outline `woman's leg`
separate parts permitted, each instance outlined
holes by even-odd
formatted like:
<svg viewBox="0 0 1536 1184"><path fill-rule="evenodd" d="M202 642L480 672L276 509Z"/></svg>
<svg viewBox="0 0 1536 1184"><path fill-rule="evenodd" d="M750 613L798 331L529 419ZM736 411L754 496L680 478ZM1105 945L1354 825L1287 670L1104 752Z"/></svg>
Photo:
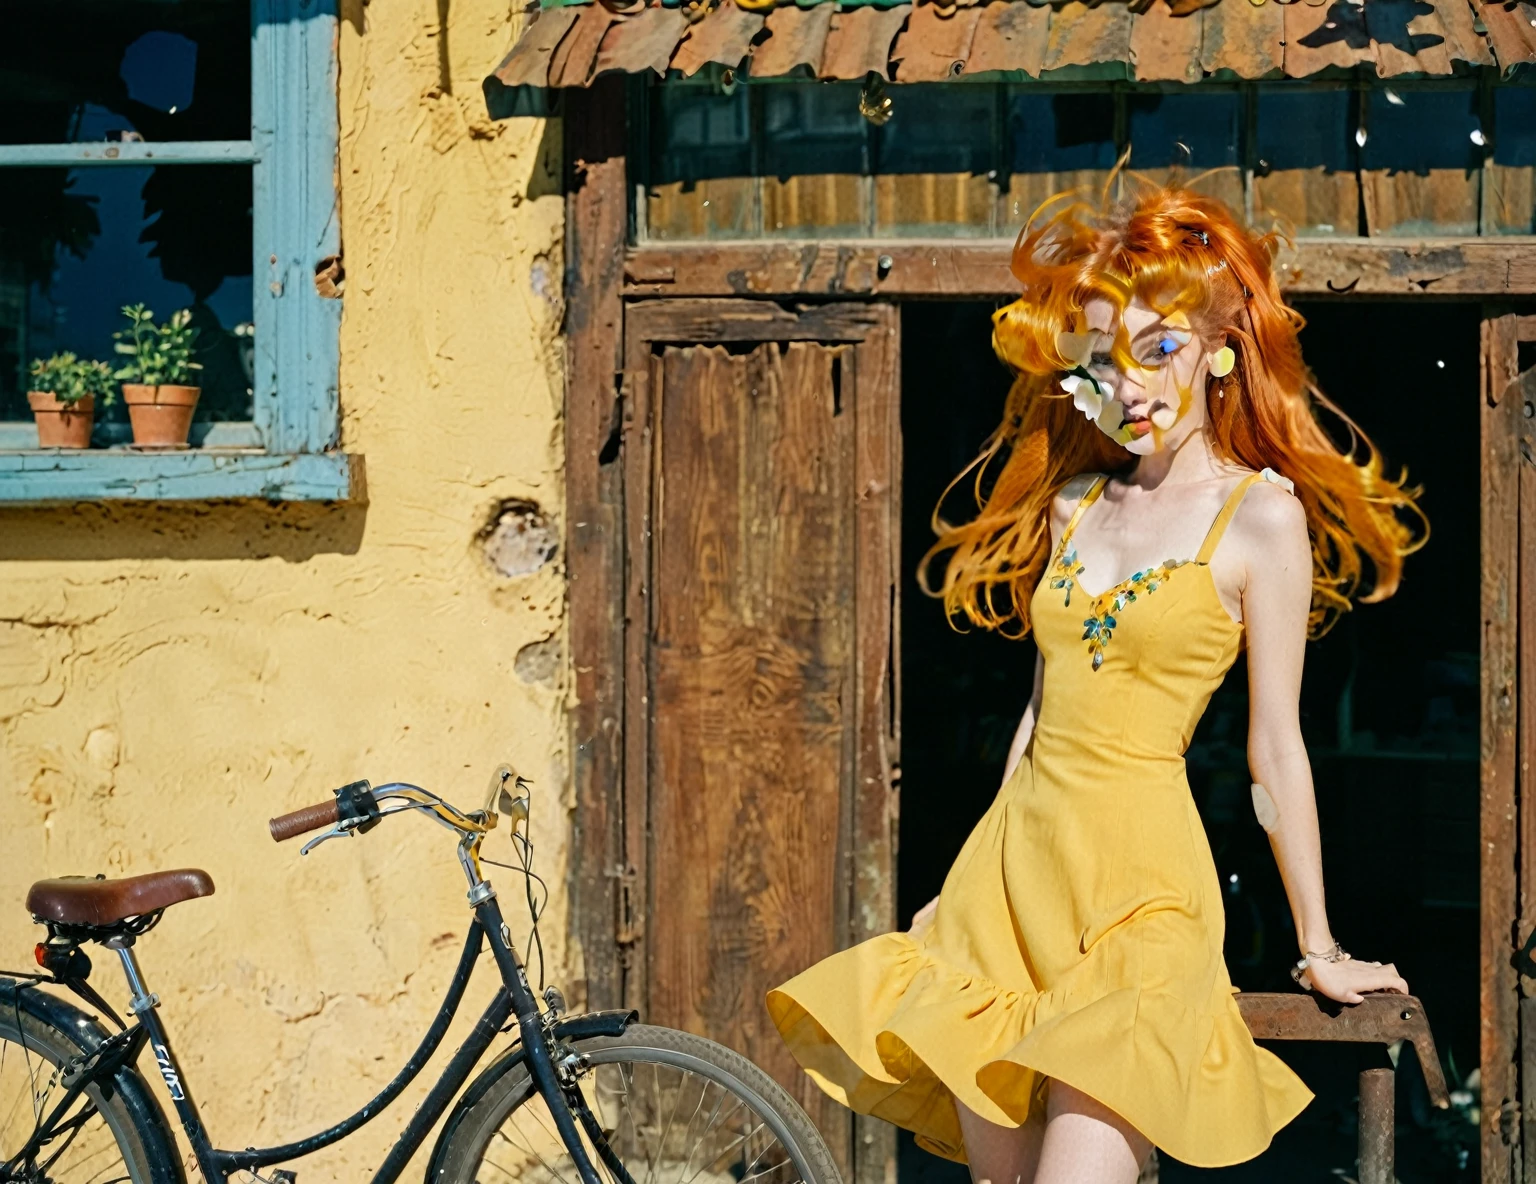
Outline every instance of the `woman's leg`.
<svg viewBox="0 0 1536 1184"><path fill-rule="evenodd" d="M988 1121L956 1101L969 1166L973 1184L1030 1184L1034 1180L1046 1126L1044 1113L1038 1108L1032 1112L1029 1119L1020 1127L1006 1127Z"/></svg>
<svg viewBox="0 0 1536 1184"><path fill-rule="evenodd" d="M1044 1136L1038 1155L1038 1165L1033 1184L1134 1184L1152 1148L1148 1140L1115 1112L1083 1093L1055 1079L1050 1082Z"/></svg>

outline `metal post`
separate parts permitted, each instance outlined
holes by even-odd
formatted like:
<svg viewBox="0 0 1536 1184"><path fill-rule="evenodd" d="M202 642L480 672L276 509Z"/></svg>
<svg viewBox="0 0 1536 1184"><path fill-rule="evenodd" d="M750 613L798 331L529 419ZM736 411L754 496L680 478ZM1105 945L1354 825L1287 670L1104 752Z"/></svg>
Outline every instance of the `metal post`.
<svg viewBox="0 0 1536 1184"><path fill-rule="evenodd" d="M1359 1080L1358 1184L1394 1184L1395 1162L1394 1136L1395 1118L1395 1074L1391 1068L1362 1070Z"/></svg>

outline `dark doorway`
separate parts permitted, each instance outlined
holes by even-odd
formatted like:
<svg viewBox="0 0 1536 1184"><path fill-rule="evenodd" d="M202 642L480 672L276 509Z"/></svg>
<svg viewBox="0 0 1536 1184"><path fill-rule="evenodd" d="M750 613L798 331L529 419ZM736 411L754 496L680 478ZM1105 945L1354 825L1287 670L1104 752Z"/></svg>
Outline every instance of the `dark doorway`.
<svg viewBox="0 0 1536 1184"><path fill-rule="evenodd" d="M1393 473L1405 464L1434 527L1428 546L1411 558L1398 596L1351 613L1309 649L1301 709L1321 814L1330 921L1343 945L1361 957L1395 961L1427 1009L1457 1104L1449 1114L1430 1109L1410 1052L1401 1058L1397 1174L1403 1182L1469 1180L1477 1177L1478 929L1479 310L1476 305L1339 301L1307 304L1303 346L1321 387L1374 438ZM988 303L913 303L903 314L903 765L898 899L902 924L937 891L959 847L998 789L1009 741L1028 697L1034 652L1030 643L953 632L915 582L914 565L933 539L928 519L945 484L969 461L1000 418L1009 377L991 353ZM1246 760L1246 673L1241 659L1208 709L1188 755L1188 774L1227 893L1226 957L1235 985L1248 990L1291 990L1287 969L1296 956L1289 910L1265 835L1252 816ZM1355 1177L1355 1084L1359 1070L1385 1061L1372 1046L1272 1045L1318 1096L1257 1161L1221 1171L1230 1180ZM965 1181L965 1170L921 1153L904 1137L900 1165L903 1184ZM1212 1174L1163 1160L1165 1182ZM959 492L945 505L957 517L967 506Z"/></svg>

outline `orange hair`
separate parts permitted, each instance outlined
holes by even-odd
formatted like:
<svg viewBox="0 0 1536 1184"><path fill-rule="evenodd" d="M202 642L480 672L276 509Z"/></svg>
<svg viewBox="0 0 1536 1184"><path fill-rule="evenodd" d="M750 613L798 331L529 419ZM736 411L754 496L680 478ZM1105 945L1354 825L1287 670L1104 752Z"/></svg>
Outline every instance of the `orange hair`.
<svg viewBox="0 0 1536 1184"><path fill-rule="evenodd" d="M1281 236L1246 230L1223 202L1183 190L1155 187L1117 206L1067 205L1038 226L1026 225L1013 250L1012 272L1024 288L1020 298L994 314L993 349L1016 373L1002 422L978 456L945 492L973 472L978 516L954 527L933 515L938 541L919 565L924 590L943 599L948 617L1020 637L1030 629L1029 601L1049 556L1051 502L1071 479L1083 473L1124 469L1132 458L1079 412L1057 383L1075 363L1059 354L1058 333L1081 328L1085 303L1102 297L1122 311L1134 296L1164 315L1183 310L1202 339L1215 341L1224 333L1238 360L1225 380L1211 379L1205 397L1215 453L1255 471L1269 466L1292 480L1308 520L1313 552L1313 597L1308 634L1321 635L1358 594L1367 557L1373 577L1363 602L1384 600L1399 586L1403 558L1427 538L1427 523L1403 474L1395 481L1384 476L1381 454L1351 420L1318 391L1301 357L1298 335L1304 320L1281 296L1272 266ZM1338 418L1349 433L1349 447L1340 449L1317 421L1319 406ZM931 564L949 552L941 588L931 587ZM1117 335L1114 354L1124 364L1127 345L1123 328Z"/></svg>

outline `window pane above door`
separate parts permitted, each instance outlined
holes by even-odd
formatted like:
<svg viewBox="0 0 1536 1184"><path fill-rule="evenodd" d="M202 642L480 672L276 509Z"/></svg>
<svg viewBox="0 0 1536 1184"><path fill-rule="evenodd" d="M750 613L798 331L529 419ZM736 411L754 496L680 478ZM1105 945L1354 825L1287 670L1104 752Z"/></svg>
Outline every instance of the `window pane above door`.
<svg viewBox="0 0 1536 1184"><path fill-rule="evenodd" d="M1487 78L1359 84L1333 81L1183 86L1011 83L980 81L885 86L873 94L857 83L790 79L741 80L724 74L650 85L645 120L650 150L636 155L638 240L1011 237L1043 201L1070 191L1095 200L1127 152L1129 173L1114 180L1117 193L1137 184L1131 173L1158 183L1182 183L1225 201L1262 230L1278 225L1303 237L1531 234L1536 213L1536 84ZM860 108L873 111L888 99L888 117L877 123Z"/></svg>

